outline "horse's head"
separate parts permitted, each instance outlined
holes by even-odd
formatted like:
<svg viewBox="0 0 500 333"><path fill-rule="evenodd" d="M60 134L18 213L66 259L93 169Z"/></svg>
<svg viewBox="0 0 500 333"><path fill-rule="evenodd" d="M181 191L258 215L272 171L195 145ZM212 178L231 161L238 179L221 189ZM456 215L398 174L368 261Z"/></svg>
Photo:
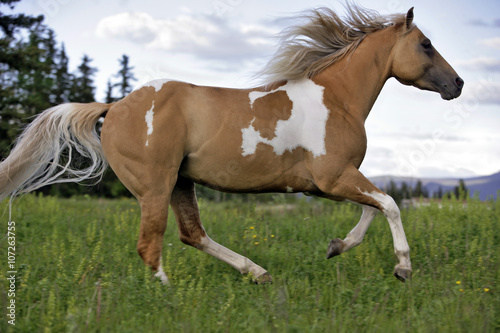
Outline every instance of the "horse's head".
<svg viewBox="0 0 500 333"><path fill-rule="evenodd" d="M441 97L446 100L450 100L459 97L465 82L459 77L455 71L433 46L430 40L416 27L412 25L413 17L413 8L411 8L406 15L406 19L401 29L403 29L392 51L392 74L397 80L406 85L411 85L420 89L434 91L440 93Z"/></svg>

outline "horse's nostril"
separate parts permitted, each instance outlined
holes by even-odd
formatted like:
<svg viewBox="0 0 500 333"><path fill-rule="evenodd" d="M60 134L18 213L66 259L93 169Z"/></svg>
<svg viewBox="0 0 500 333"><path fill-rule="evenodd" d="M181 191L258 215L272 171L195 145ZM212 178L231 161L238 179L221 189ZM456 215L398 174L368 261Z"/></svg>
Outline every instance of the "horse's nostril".
<svg viewBox="0 0 500 333"><path fill-rule="evenodd" d="M458 76L455 80L455 82L458 88L461 89L462 89L463 85L464 87L464 83L463 79L462 79L459 77Z"/></svg>

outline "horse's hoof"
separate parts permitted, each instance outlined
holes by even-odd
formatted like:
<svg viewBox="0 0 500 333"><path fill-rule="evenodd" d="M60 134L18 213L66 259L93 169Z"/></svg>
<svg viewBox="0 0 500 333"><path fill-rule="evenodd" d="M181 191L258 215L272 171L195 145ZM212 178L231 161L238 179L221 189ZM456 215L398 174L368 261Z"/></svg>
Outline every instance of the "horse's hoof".
<svg viewBox="0 0 500 333"><path fill-rule="evenodd" d="M337 238L336 239L332 239L328 247L327 252L327 259L328 259L334 256L340 255L343 251L343 249L345 245L343 241L341 239Z"/></svg>
<svg viewBox="0 0 500 333"><path fill-rule="evenodd" d="M404 283L406 280L411 279L412 271L409 269L398 267L396 267L394 272L394 276L399 280Z"/></svg>
<svg viewBox="0 0 500 333"><path fill-rule="evenodd" d="M162 269L161 271L157 271L154 275L154 277L160 279L163 285L168 285L170 284L169 280L167 276Z"/></svg>
<svg viewBox="0 0 500 333"><path fill-rule="evenodd" d="M257 277L253 278L254 283L259 284L272 284L272 276L267 272L265 272Z"/></svg>

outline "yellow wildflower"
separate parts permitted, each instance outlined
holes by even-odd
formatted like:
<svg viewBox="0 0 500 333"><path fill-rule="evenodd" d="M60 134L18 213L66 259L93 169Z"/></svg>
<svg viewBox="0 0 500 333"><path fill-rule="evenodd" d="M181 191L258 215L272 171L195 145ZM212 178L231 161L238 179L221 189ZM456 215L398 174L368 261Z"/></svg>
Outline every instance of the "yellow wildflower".
<svg viewBox="0 0 500 333"><path fill-rule="evenodd" d="M252 225L249 229L253 230L254 228Z"/></svg>
<svg viewBox="0 0 500 333"><path fill-rule="evenodd" d="M256 242L253 244L258 245L259 245L259 242Z"/></svg>
<svg viewBox="0 0 500 333"><path fill-rule="evenodd" d="M456 281L456 284L459 285L461 284L461 281Z"/></svg>
<svg viewBox="0 0 500 333"><path fill-rule="evenodd" d="M490 289L488 288L484 288L484 292L489 292Z"/></svg>
<svg viewBox="0 0 500 333"><path fill-rule="evenodd" d="M257 236L258 235L253 235L253 238L256 238Z"/></svg>

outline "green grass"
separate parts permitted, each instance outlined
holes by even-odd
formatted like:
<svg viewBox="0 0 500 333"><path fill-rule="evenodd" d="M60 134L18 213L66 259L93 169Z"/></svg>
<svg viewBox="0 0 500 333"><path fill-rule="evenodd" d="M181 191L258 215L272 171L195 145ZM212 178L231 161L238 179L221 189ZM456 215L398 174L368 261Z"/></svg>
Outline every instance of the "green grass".
<svg viewBox="0 0 500 333"><path fill-rule="evenodd" d="M171 281L171 286L163 286L142 263L135 249L139 227L140 212L137 204L130 200L60 199L27 195L14 203L12 215L16 225L16 326L8 325L6 318L8 297L7 270L7 238L0 240L0 332L395 332L495 332L500 330L500 202L484 203L472 200L466 207L452 200L444 202L441 209L437 204L402 212L414 270L412 280L404 285L391 275L396 263L388 224L381 214L377 215L362 244L341 256L326 260L326 248L331 238L345 236L359 220L361 212L358 206L318 200L297 202L291 210L275 202L267 204L201 202L201 213L207 233L215 240L252 260L268 270L275 280L272 285L256 285L226 264L180 242L176 224L171 213L164 241L163 266ZM7 232L7 212L2 219L2 234Z"/></svg>

